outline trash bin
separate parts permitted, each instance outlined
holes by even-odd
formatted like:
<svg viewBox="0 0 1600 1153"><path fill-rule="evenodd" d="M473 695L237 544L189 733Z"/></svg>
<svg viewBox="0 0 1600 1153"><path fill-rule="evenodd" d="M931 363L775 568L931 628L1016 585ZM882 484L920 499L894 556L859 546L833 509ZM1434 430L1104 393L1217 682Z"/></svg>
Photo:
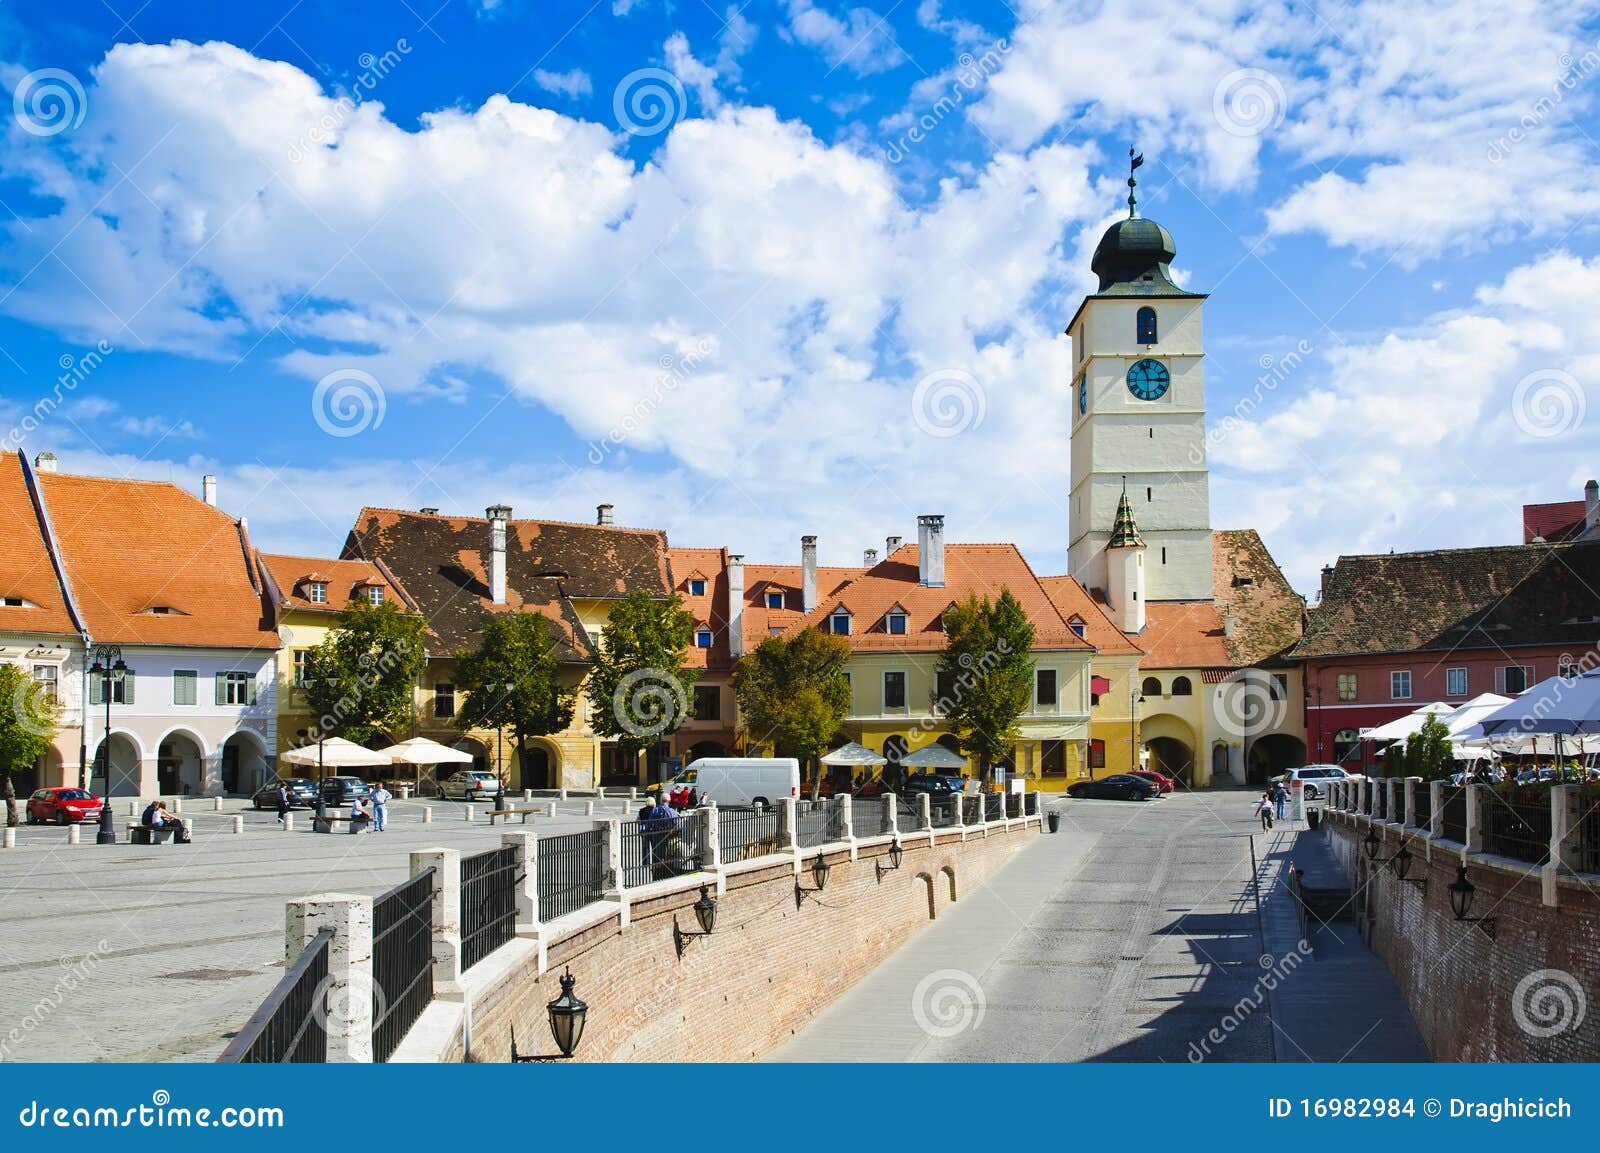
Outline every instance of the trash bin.
<svg viewBox="0 0 1600 1153"><path fill-rule="evenodd" d="M1060 820L1060 816L1059 812L1053 810L1047 813L1047 821L1049 832L1053 834L1058 831Z"/></svg>
<svg viewBox="0 0 1600 1153"><path fill-rule="evenodd" d="M1307 809L1306 815L1308 830L1315 830L1319 828L1320 818L1320 809Z"/></svg>

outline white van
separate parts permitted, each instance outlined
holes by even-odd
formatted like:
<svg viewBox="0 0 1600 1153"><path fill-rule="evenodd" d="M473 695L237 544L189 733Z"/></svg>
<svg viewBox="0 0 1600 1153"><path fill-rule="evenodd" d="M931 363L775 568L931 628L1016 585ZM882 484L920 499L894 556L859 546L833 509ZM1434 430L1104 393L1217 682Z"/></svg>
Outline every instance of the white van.
<svg viewBox="0 0 1600 1153"><path fill-rule="evenodd" d="M761 804L771 806L788 797L798 797L800 788L799 760L792 758L702 758L692 762L674 778L674 783L681 783L696 790L700 799L708 798L721 806Z"/></svg>

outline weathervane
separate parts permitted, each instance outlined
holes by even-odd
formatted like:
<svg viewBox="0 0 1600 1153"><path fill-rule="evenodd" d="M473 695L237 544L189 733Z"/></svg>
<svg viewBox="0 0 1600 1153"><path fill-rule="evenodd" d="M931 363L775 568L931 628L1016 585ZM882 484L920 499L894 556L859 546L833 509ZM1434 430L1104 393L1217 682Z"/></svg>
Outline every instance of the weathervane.
<svg viewBox="0 0 1600 1153"><path fill-rule="evenodd" d="M1130 174L1127 183L1130 190L1128 197L1129 215L1131 219L1138 216L1136 207L1137 201L1135 193L1137 182L1133 174L1144 162L1143 153L1136 153L1135 148L1130 147L1129 151L1130 163Z"/></svg>

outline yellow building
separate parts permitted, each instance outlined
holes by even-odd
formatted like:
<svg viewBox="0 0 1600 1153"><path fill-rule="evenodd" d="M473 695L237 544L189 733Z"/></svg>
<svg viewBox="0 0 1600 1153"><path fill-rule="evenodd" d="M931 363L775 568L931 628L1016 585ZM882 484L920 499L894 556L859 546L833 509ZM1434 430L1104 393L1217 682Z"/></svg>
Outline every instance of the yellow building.
<svg viewBox="0 0 1600 1153"><path fill-rule="evenodd" d="M1076 579L1070 576L1041 577L1040 582L1070 629L1080 631L1095 649L1091 664L1091 700L1089 746L1083 776L1096 778L1141 768L1138 700L1140 679L1137 671L1144 652L1111 621L1104 608Z"/></svg>
<svg viewBox="0 0 1600 1153"><path fill-rule="evenodd" d="M613 604L635 590L664 597L672 592L672 575L664 532L618 527L611 522L611 505L600 505L595 525L513 518L510 507L496 505L482 517L445 516L437 510L362 509L346 542L344 558L378 563L400 583L429 623L428 659L419 688L418 734L472 752L479 766L504 774L509 788L591 789L599 785L629 785L641 782L641 762L620 756L614 742L603 740L594 730L589 704L580 692L572 723L564 731L531 741L525 764L511 734L479 729L464 733L453 722L461 704L455 680L456 656L477 649L483 627L498 613L536 612L551 620L567 684L578 690Z"/></svg>

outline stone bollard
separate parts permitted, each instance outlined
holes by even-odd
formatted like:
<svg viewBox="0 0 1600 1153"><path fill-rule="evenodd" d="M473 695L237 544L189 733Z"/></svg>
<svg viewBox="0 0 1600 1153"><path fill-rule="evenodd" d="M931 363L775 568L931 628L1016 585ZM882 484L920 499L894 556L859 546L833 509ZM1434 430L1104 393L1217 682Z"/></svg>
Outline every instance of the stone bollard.
<svg viewBox="0 0 1600 1153"><path fill-rule="evenodd" d="M68 826L67 844L71 845L75 845L80 843L80 825L75 823Z"/></svg>
<svg viewBox="0 0 1600 1153"><path fill-rule="evenodd" d="M182 815L182 797L175 795L170 806L170 811L175 815Z"/></svg>
<svg viewBox="0 0 1600 1153"><path fill-rule="evenodd" d="M292 832L294 827L294 815L291 811L284 814L282 822L282 831L287 832Z"/></svg>
<svg viewBox="0 0 1600 1153"><path fill-rule="evenodd" d="M522 791L522 799L524 802L528 802L532 800L532 790L528 788L524 788Z"/></svg>
<svg viewBox="0 0 1600 1153"><path fill-rule="evenodd" d="M373 1016L373 898L363 895L328 893L287 902L285 963L291 964L324 927L334 929L327 949L327 975L322 981L323 1004L327 1009L323 1023L327 1038L326 1058L329 1063L370 1063L373 1059L372 1038Z"/></svg>
<svg viewBox="0 0 1600 1153"><path fill-rule="evenodd" d="M235 814L232 818L232 833L236 835L242 834L244 830L244 825L243 816Z"/></svg>
<svg viewBox="0 0 1600 1153"><path fill-rule="evenodd" d="M628 797L630 801L637 800L637 786L630 786L628 790Z"/></svg>
<svg viewBox="0 0 1600 1153"><path fill-rule="evenodd" d="M182 827L184 840L192 842L193 836L193 818L183 818L180 823Z"/></svg>
<svg viewBox="0 0 1600 1153"><path fill-rule="evenodd" d="M564 802L568 800L568 792L566 788L561 788L559 791L559 799Z"/></svg>
<svg viewBox="0 0 1600 1153"><path fill-rule="evenodd" d="M16 828L8 827L3 830L3 846L6 850L15 848L16 842Z"/></svg>
<svg viewBox="0 0 1600 1153"><path fill-rule="evenodd" d="M464 811L464 818L467 823L473 823L475 819L475 809L472 803L468 802L465 806Z"/></svg>
<svg viewBox="0 0 1600 1153"><path fill-rule="evenodd" d="M402 785L399 787L400 791L400 799L405 800L410 799L412 790L410 785Z"/></svg>
<svg viewBox="0 0 1600 1153"><path fill-rule="evenodd" d="M590 800L586 802L585 815L592 818L595 814L595 800Z"/></svg>
<svg viewBox="0 0 1600 1153"><path fill-rule="evenodd" d="M223 799L221 795L218 795L213 798L213 812L221 812L223 808Z"/></svg>
<svg viewBox="0 0 1600 1153"><path fill-rule="evenodd" d="M424 806L422 810L422 823L432 823L433 819L433 808L430 806Z"/></svg>

